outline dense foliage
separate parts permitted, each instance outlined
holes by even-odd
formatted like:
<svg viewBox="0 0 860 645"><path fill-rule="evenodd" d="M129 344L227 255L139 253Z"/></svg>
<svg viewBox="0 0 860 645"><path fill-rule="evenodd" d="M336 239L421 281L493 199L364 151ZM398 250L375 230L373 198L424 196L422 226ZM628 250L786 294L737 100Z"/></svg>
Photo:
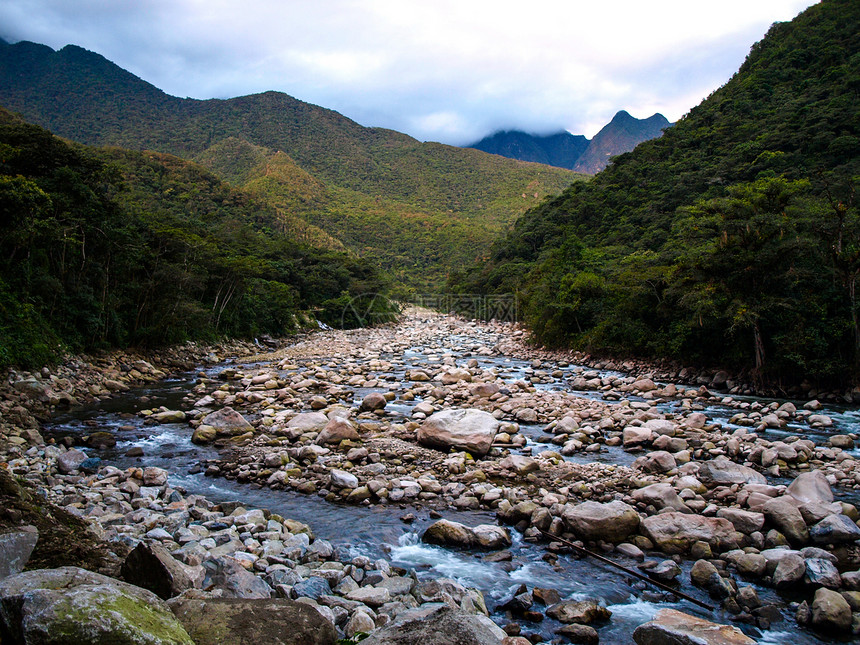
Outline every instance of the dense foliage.
<svg viewBox="0 0 860 645"><path fill-rule="evenodd" d="M51 360L61 348L83 349L134 344L165 344L193 338L211 339L223 335L252 337L259 334L285 334L294 330L307 310L326 323L339 325L351 296L386 290L376 268L350 254L301 245L281 228L277 211L230 187L202 168L171 156L114 149L96 150L66 143L42 129L0 112L0 365L16 364L37 365ZM377 321L392 312L379 311Z"/></svg>
<svg viewBox="0 0 860 645"><path fill-rule="evenodd" d="M57 51L27 41L11 45L0 42L0 104L62 136L91 145L110 145L165 152L202 163L238 187L249 188L278 209L283 222L299 237L321 242L323 232L344 242L351 250L392 271L395 278L417 291L439 288L447 271L484 255L493 239L514 219L548 195L557 194L577 177L567 170L511 160L473 150L417 141L406 135L385 129L364 127L339 114L274 91L226 100L181 99L164 93L98 55L72 45ZM277 177L269 173L276 166Z"/></svg>
<svg viewBox="0 0 860 645"><path fill-rule="evenodd" d="M798 382L805 377L844 382L857 377L860 345L856 288L860 269L860 216L855 195L860 167L860 4L851 0L825 0L788 23L775 24L733 78L659 138L620 156L590 183L579 183L523 216L493 250L490 261L453 277L450 283L460 291L521 292L526 318L541 342L615 354L671 358L750 371L757 378Z"/></svg>

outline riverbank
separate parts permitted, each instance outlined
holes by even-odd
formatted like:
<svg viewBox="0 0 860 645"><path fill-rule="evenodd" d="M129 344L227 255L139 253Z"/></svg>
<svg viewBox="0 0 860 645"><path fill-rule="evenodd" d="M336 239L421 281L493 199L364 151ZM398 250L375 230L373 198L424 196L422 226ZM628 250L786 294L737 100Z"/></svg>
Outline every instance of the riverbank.
<svg viewBox="0 0 860 645"><path fill-rule="evenodd" d="M759 631L797 617L816 628L850 634L860 582L855 499L860 483L854 428L811 401L795 404L714 395L706 387L687 388L658 380L585 367L527 348L522 330L414 311L399 324L370 330L326 331L267 355L245 354L240 362L201 371L191 393L174 410L138 406L141 422L152 428L172 423L192 429L198 446L219 448L195 468L215 481L222 478L273 491L291 491L368 509L397 507L406 521L416 512L493 513L500 525L468 526L451 522L430 526L423 535L447 548L484 551L503 559L512 538L541 539L541 530L571 540L640 567L657 580L691 583L723 607L722 616ZM148 537L144 518L132 516L150 503L140 501L144 470L106 470L83 476L77 470L52 484L61 488L52 498L107 527L106 536L129 545L143 539L180 555L187 544L205 541L192 514L184 525ZM530 635L534 643L547 636L534 627L536 619L560 629L583 622L592 622L591 630L568 628L566 639L599 637L613 620L597 609L571 621L572 599L540 604L545 590L529 585L488 610L510 633ZM52 461L90 456L64 447L28 448L35 438L19 427L9 463L14 471L52 487L50 478L57 478ZM230 513L166 485L155 494L154 504L202 508L230 529ZM274 565L262 542L241 542L247 569L264 579ZM91 504L92 489L107 486L108 501L132 506L107 512ZM483 612L475 596L454 603L462 610ZM786 600L766 590L788 587L803 593ZM332 622L343 634L356 609ZM93 432L64 443L83 442L93 455ZM453 411L470 410L465 431ZM837 605L836 618L824 617L824 604ZM562 552L560 543L549 545L549 561ZM378 629L403 608L388 617L371 616ZM112 500L125 485L128 499Z"/></svg>

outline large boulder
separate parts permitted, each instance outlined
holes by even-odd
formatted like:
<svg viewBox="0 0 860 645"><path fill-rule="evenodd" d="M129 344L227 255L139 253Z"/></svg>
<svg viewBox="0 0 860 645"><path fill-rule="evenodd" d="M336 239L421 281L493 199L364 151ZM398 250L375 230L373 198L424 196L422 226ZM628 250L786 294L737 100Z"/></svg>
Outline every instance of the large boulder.
<svg viewBox="0 0 860 645"><path fill-rule="evenodd" d="M215 558L211 558L203 562L205 573L203 584L203 589L219 589L224 597L249 599L270 598L272 594L272 590L266 582L246 569L234 558L227 556L222 556Z"/></svg>
<svg viewBox="0 0 860 645"><path fill-rule="evenodd" d="M663 482L650 485L633 491L632 496L635 501L648 505L652 505L658 510L666 508L684 513L690 513L692 512L684 503L671 484Z"/></svg>
<svg viewBox="0 0 860 645"><path fill-rule="evenodd" d="M433 447L446 448L451 447L467 451L476 456L486 455L490 448L499 428L499 421L485 411L473 409L450 409L437 412L428 417L418 430L417 438L419 443Z"/></svg>
<svg viewBox="0 0 860 645"><path fill-rule="evenodd" d="M470 527L451 520L441 519L427 528L421 538L426 543L467 548L478 547L493 549L500 549L511 545L511 539L507 530L502 527L494 525L479 525L475 527Z"/></svg>
<svg viewBox="0 0 860 645"><path fill-rule="evenodd" d="M149 544L141 542L129 553L121 568L122 577L128 582L151 591L164 600L177 596L187 589L201 586L203 578L203 570L200 566L195 570L173 558L169 551L159 544Z"/></svg>
<svg viewBox="0 0 860 645"><path fill-rule="evenodd" d="M616 543L623 541L638 529L640 522L640 516L633 507L619 500L606 503L587 501L578 505L567 505L563 512L563 518L568 528L576 534L581 539L593 541L603 540Z"/></svg>
<svg viewBox="0 0 860 645"><path fill-rule="evenodd" d="M820 503L827 504L833 501L834 498L832 490L824 474L819 470L812 470L801 474L786 488L786 493L795 499L802 503Z"/></svg>
<svg viewBox="0 0 860 645"><path fill-rule="evenodd" d="M767 480L764 476L751 468L734 462L723 456L716 459L699 463L697 476L700 481L707 486L729 485L736 484L766 484Z"/></svg>
<svg viewBox="0 0 860 645"><path fill-rule="evenodd" d="M755 645L756 641L742 633L737 627L719 624L672 609L665 608L658 611L654 619L637 627L633 633L633 640L638 645Z"/></svg>
<svg viewBox="0 0 860 645"><path fill-rule="evenodd" d="M328 421L316 439L316 444L338 443L343 440L359 441L361 438L354 426L349 420L338 417L334 417Z"/></svg>
<svg viewBox="0 0 860 645"><path fill-rule="evenodd" d="M770 500L764 504L763 509L766 518L795 546L801 546L809 541L809 532L805 521L797 505L798 501L789 496L782 496Z"/></svg>
<svg viewBox="0 0 860 645"><path fill-rule="evenodd" d="M49 645L194 645L193 641L163 601L150 591L74 566L25 572L0 581L0 636L4 643L37 643Z"/></svg>
<svg viewBox="0 0 860 645"><path fill-rule="evenodd" d="M736 546L739 535L730 521L723 518L715 518L681 513L673 511L647 517L641 521L643 533L660 549L670 554L687 552L693 544L699 541L707 542L712 548L724 549Z"/></svg>
<svg viewBox="0 0 860 645"><path fill-rule="evenodd" d="M812 527L809 531L810 536L813 542L819 544L828 544L849 543L857 541L860 537L860 527L847 516L840 514L830 514Z"/></svg>
<svg viewBox="0 0 860 645"><path fill-rule="evenodd" d="M823 587L816 590L811 609L811 623L814 628L827 632L847 632L852 626L852 616L851 607L842 595L835 591Z"/></svg>
<svg viewBox="0 0 860 645"><path fill-rule="evenodd" d="M285 599L260 599L252 600L231 598L187 599L176 598L168 604L196 645L219 645L227 643L231 645L333 645L337 637L336 628L317 611L307 604Z"/></svg>
<svg viewBox="0 0 860 645"><path fill-rule="evenodd" d="M10 531L0 534L0 580L23 571L34 549L39 538L38 531L33 527L28 527L29 530Z"/></svg>
<svg viewBox="0 0 860 645"><path fill-rule="evenodd" d="M423 645L501 645L506 634L486 616L469 614L447 606L432 605L404 612L393 622L378 630L361 642L365 645L410 645L419 643Z"/></svg>
<svg viewBox="0 0 860 645"><path fill-rule="evenodd" d="M231 436L240 435L253 430L253 426L238 412L228 406L207 415L202 419L201 424L214 428L218 436Z"/></svg>

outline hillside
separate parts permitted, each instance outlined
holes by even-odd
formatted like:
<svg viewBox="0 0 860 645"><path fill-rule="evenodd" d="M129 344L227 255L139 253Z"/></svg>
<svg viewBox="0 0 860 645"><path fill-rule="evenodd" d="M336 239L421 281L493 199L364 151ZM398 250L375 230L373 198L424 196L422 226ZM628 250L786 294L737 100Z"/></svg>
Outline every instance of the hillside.
<svg viewBox="0 0 860 645"><path fill-rule="evenodd" d="M611 157L633 150L639 143L661 136L663 130L672 124L660 114L655 114L647 119L636 119L625 111L621 111L590 140L582 135L574 135L568 132L561 132L545 136L530 134L520 131L500 131L466 147L518 160L541 163L569 169L586 174L595 174L605 168Z"/></svg>
<svg viewBox="0 0 860 645"><path fill-rule="evenodd" d="M757 379L798 383L803 377L842 382L857 378L860 355L860 313L855 290L860 271L860 220L856 200L860 139L857 111L860 83L860 4L847 0L824 0L788 23L777 23L753 49L737 74L659 138L639 145L634 151L618 157L590 182L577 184L519 219L513 231L496 245L489 261L451 279L459 290L501 292L519 290L525 299L525 316L541 342L615 354L667 358L750 371Z"/></svg>
<svg viewBox="0 0 860 645"><path fill-rule="evenodd" d="M222 336L254 337L261 334L286 335L300 328L307 312L331 324L340 324L348 297L369 292L385 292L387 285L373 266L346 253L311 247L292 237L275 209L231 187L200 166L162 153L140 153L117 148L94 149L66 142L0 109L0 365L40 366L55 359L60 351L173 343L191 339L213 340Z"/></svg>
<svg viewBox="0 0 860 645"><path fill-rule="evenodd" d="M71 44L56 52L45 46L25 42L0 45L0 104L59 135L90 145L109 145L138 150L150 149L200 161L241 187L249 182L266 183L262 192L288 217L290 208L301 202L305 218L337 238L345 213L372 233L351 249L394 267L397 278L417 289L438 287L447 271L484 253L494 235L546 196L557 194L577 177L569 171L505 159L455 147L417 141L401 133L377 128L366 128L333 111L302 102L280 92L271 92L224 100L201 100L173 98L100 56ZM418 230L435 229L441 221L449 231L438 236L439 260L410 254L409 245ZM294 165L294 178L268 183L258 154L270 159L280 152ZM233 158L230 147L243 146L258 153ZM317 199L305 201L303 192L314 182ZM471 232L464 247L459 243L463 229ZM382 241L396 236L396 251Z"/></svg>

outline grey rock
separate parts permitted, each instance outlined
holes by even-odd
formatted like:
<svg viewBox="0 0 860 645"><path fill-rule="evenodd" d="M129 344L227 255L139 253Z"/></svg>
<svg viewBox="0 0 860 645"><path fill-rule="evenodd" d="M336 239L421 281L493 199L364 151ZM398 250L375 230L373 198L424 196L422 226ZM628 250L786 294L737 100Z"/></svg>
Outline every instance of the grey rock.
<svg viewBox="0 0 860 645"><path fill-rule="evenodd" d="M472 615L451 607L438 605L416 609L403 613L392 623L376 631L368 638L362 641L365 645L410 645L419 643L423 645L500 645L506 634L485 616Z"/></svg>
<svg viewBox="0 0 860 645"><path fill-rule="evenodd" d="M11 531L0 534L0 580L23 571L37 543L39 536L35 527L30 527L34 530Z"/></svg>

